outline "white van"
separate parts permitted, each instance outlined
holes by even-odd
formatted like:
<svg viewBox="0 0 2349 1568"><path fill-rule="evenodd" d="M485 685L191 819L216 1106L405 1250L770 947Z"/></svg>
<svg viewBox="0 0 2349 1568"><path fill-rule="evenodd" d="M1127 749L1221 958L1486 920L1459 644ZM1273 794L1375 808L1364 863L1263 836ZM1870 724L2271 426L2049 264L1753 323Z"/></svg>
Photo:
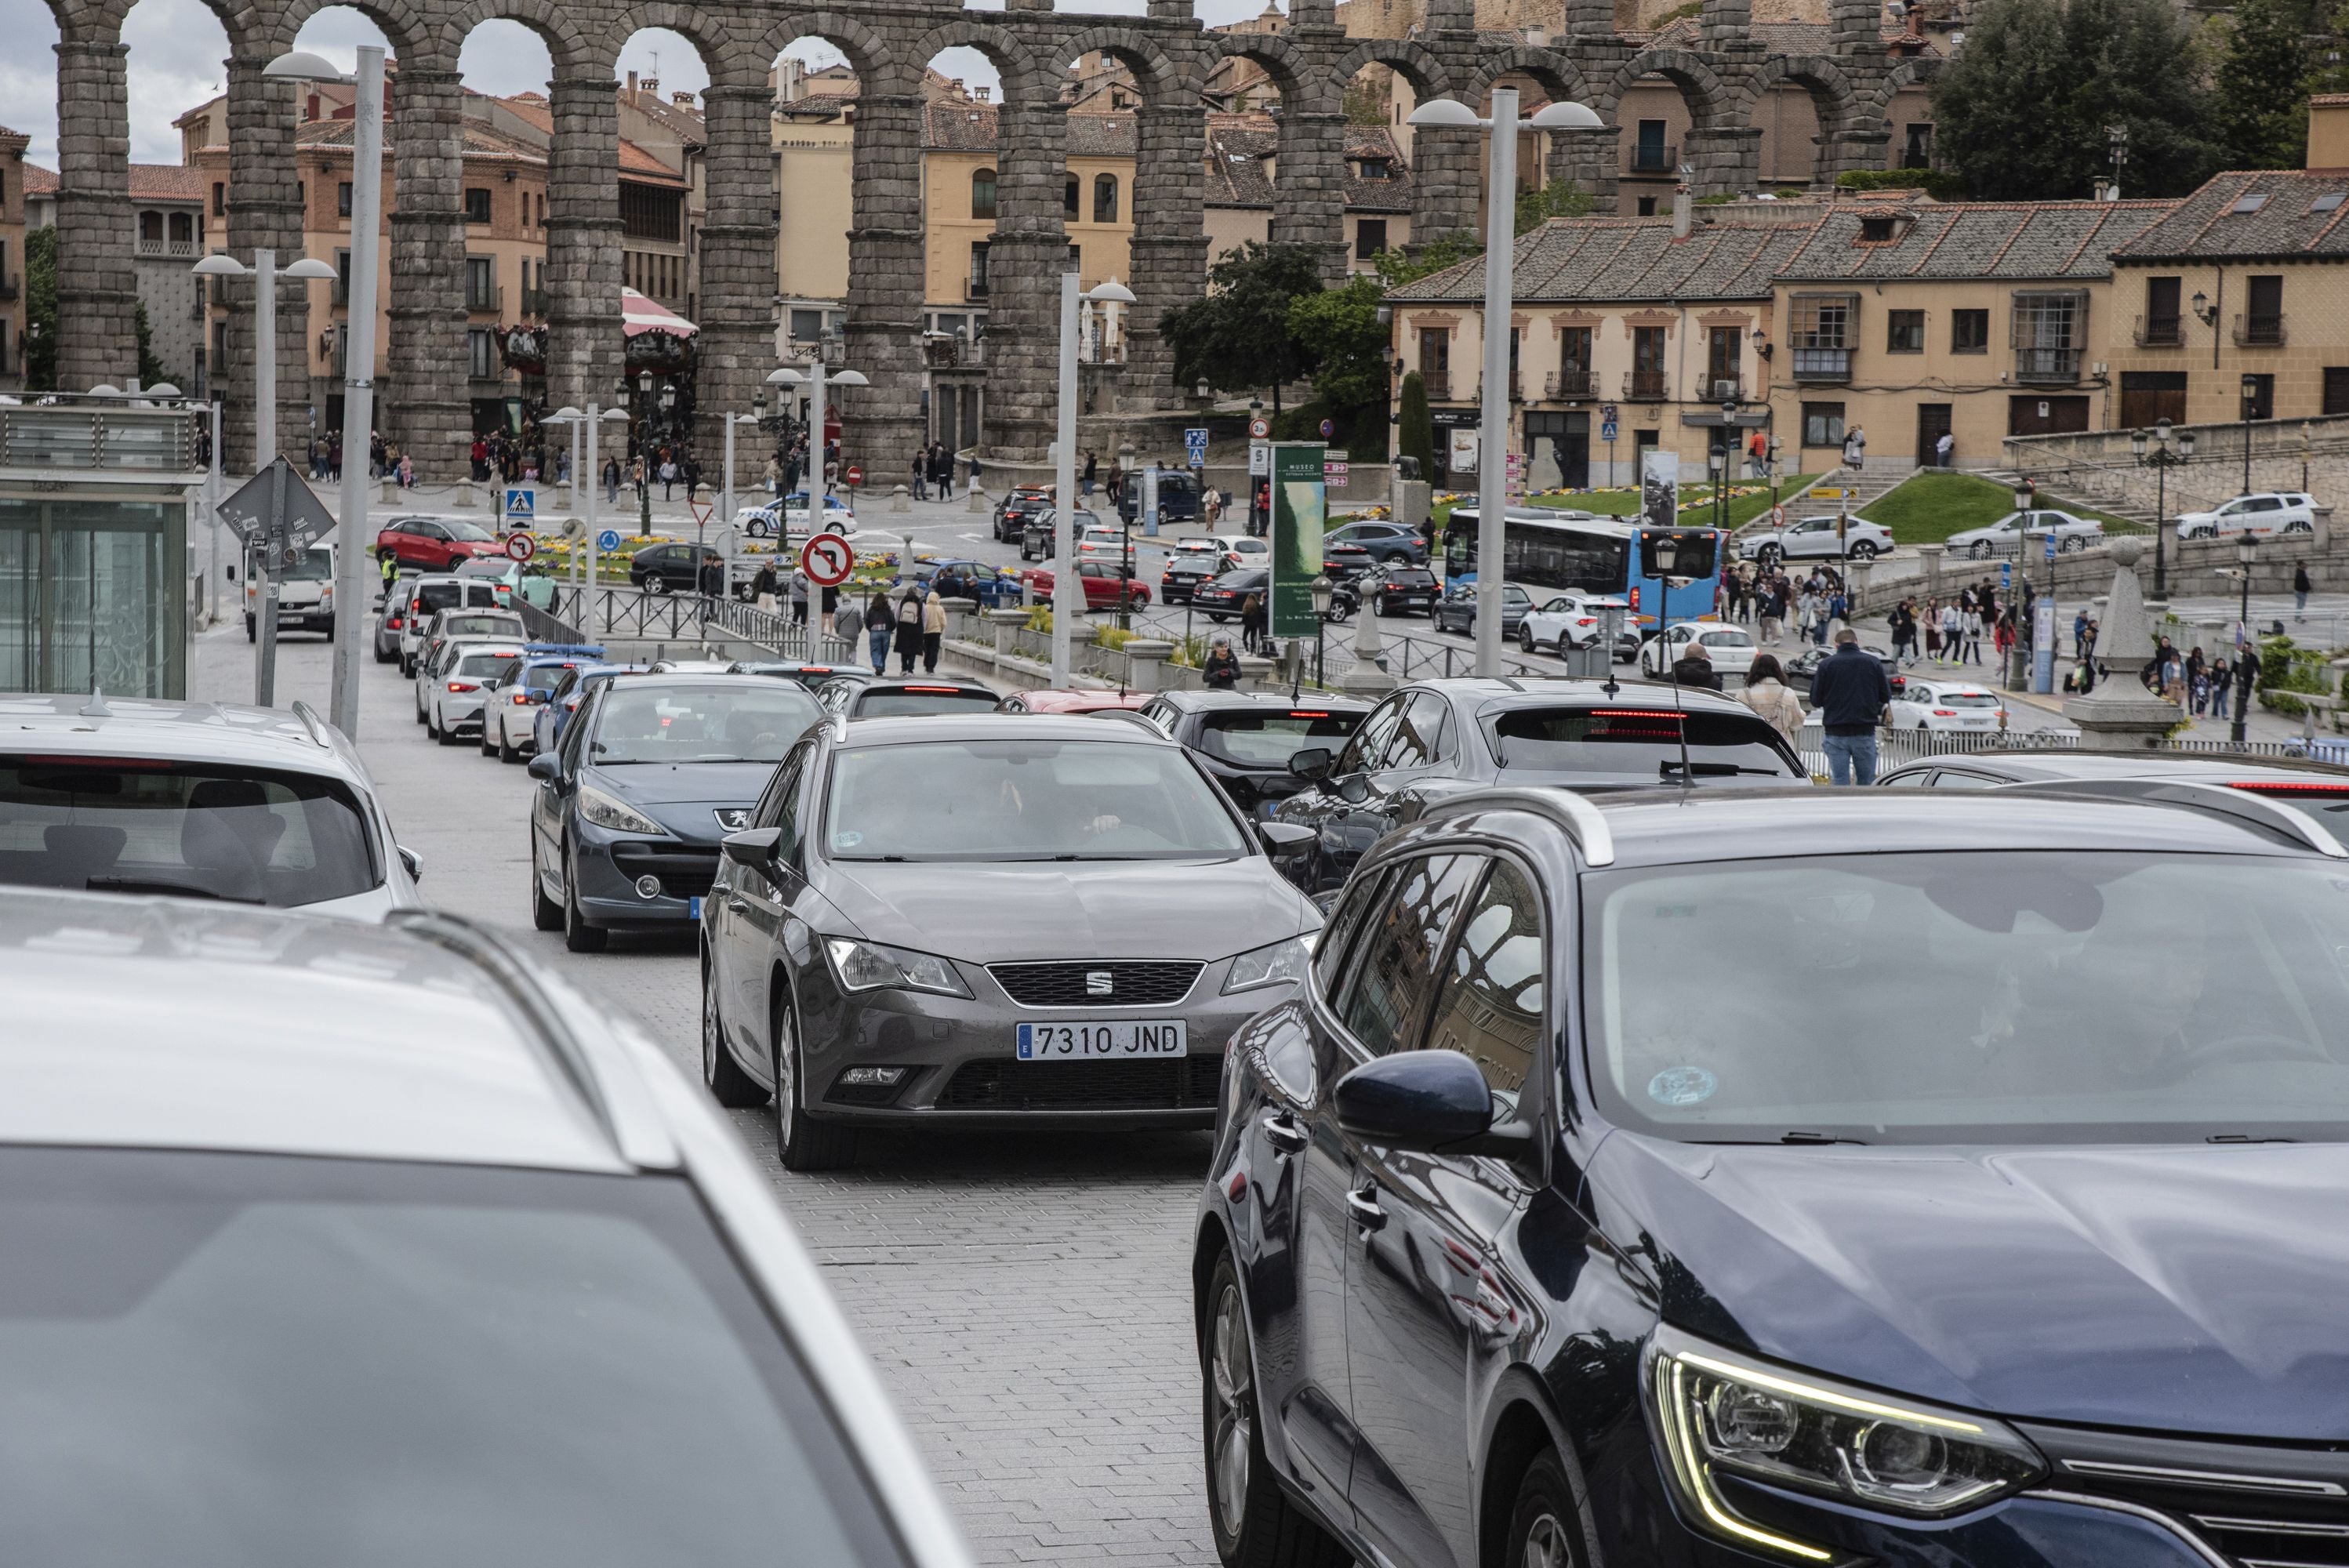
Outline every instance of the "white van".
<svg viewBox="0 0 2349 1568"><path fill-rule="evenodd" d="M292 566L279 564L273 574L279 584L278 627L281 634L291 630L318 631L331 639L336 626L335 595L336 545L328 543L310 546ZM249 641L257 641L260 610L260 582L252 552L247 551L243 564L245 624Z"/></svg>

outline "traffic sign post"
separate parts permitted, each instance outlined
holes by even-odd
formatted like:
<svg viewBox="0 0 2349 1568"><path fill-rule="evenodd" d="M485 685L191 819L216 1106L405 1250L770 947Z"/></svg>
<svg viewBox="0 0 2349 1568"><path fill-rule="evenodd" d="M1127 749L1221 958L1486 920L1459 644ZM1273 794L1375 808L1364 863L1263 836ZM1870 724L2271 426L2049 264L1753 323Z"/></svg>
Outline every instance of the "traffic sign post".
<svg viewBox="0 0 2349 1568"><path fill-rule="evenodd" d="M823 588L836 587L849 577L854 566L854 549L844 537L831 531L812 535L801 552L801 567L812 583Z"/></svg>
<svg viewBox="0 0 2349 1568"><path fill-rule="evenodd" d="M1250 419L1248 429L1249 436L1252 441L1268 441L1271 433L1271 421L1267 418L1259 416Z"/></svg>
<svg viewBox="0 0 2349 1568"><path fill-rule="evenodd" d="M1209 438L1209 430L1205 428L1186 428L1184 433L1188 466L1196 469L1204 467Z"/></svg>
<svg viewBox="0 0 2349 1568"><path fill-rule="evenodd" d="M336 526L334 519L282 454L219 506L216 516L240 539L257 573L255 703L273 707L281 572L295 563L316 542ZM336 628L338 635L357 635L357 606L347 610L347 619Z"/></svg>
<svg viewBox="0 0 2349 1568"><path fill-rule="evenodd" d="M533 558L536 547L534 534L528 531L515 531L508 535L504 546L504 552L517 563L525 563Z"/></svg>
<svg viewBox="0 0 2349 1568"><path fill-rule="evenodd" d="M596 540L597 547L605 552L616 552L619 547L621 542L619 533L616 530L605 529L599 533Z"/></svg>
<svg viewBox="0 0 2349 1568"><path fill-rule="evenodd" d="M534 491L526 488L514 487L504 490L503 514L508 530L527 530L535 526Z"/></svg>

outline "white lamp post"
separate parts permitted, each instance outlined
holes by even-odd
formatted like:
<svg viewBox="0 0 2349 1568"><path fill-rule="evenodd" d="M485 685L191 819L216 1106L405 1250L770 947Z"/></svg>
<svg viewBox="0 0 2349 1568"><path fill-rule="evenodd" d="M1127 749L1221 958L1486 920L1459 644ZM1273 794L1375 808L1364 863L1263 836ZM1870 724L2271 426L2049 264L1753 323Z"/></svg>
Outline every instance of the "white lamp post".
<svg viewBox="0 0 2349 1568"><path fill-rule="evenodd" d="M1071 677L1071 632L1077 619L1084 613L1085 602L1074 559L1076 486L1075 449L1079 377L1080 318L1081 303L1132 304L1137 301L1133 292L1112 277L1092 290L1081 292L1079 273L1073 271L1062 273L1060 320L1060 347L1054 502L1055 551L1050 681L1054 688L1067 688ZM1121 603L1129 589L1121 577Z"/></svg>
<svg viewBox="0 0 2349 1568"><path fill-rule="evenodd" d="M1501 675L1503 624L1510 315L1512 312L1517 138L1526 129L1545 131L1600 128L1604 122L1586 105L1565 101L1549 103L1527 120L1517 117L1518 94L1512 87L1491 89L1492 114L1485 118L1457 100L1431 98L1413 110L1407 122L1415 127L1489 131L1485 260L1486 280L1483 315L1484 349L1479 442L1478 613L1475 617L1475 675L1487 678Z"/></svg>
<svg viewBox="0 0 2349 1568"><path fill-rule="evenodd" d="M811 485L811 531L815 531L821 518L823 499L830 492L826 480L825 388L828 383L841 387L864 387L869 385L868 377L852 368L829 373L820 356L811 358L805 373L786 366L770 373L766 379L768 385L806 388L810 410L808 422L812 481Z"/></svg>
<svg viewBox="0 0 2349 1568"><path fill-rule="evenodd" d="M734 492L736 427L745 425L755 427L761 422L756 414L734 414L727 417L724 438L722 480L719 514L723 530L725 565L720 597L730 596L733 590L733 574L738 540L733 525L735 510Z"/></svg>

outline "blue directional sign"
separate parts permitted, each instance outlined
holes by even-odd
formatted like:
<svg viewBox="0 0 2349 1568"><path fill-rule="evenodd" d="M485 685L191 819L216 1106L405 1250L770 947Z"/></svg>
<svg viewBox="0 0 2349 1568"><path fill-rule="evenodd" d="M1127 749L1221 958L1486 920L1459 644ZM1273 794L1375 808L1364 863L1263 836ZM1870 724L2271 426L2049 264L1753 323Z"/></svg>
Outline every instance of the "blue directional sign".
<svg viewBox="0 0 2349 1568"><path fill-rule="evenodd" d="M2013 562L2002 561L2000 564L2000 582L2002 588L2012 586Z"/></svg>
<svg viewBox="0 0 2349 1568"><path fill-rule="evenodd" d="M2054 560L2058 552L2058 545L2056 536L2051 531L2046 537L2044 546L2044 558L2051 562Z"/></svg>
<svg viewBox="0 0 2349 1568"><path fill-rule="evenodd" d="M509 524L517 527L528 528L534 521L534 491L526 488L509 488L504 490L504 515Z"/></svg>
<svg viewBox="0 0 2349 1568"><path fill-rule="evenodd" d="M606 552L617 550L622 539L616 531L606 529L598 535L597 543L599 549Z"/></svg>
<svg viewBox="0 0 2349 1568"><path fill-rule="evenodd" d="M1612 442L1618 438L1618 425L1614 419L1606 419L1601 424L1600 438L1604 441Z"/></svg>

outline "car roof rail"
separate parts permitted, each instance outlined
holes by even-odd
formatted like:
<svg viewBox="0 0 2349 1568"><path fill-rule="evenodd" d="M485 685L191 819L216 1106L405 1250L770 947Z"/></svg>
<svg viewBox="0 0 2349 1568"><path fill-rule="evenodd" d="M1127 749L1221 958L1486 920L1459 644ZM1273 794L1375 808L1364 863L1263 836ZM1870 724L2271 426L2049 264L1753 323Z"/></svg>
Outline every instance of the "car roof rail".
<svg viewBox="0 0 2349 1568"><path fill-rule="evenodd" d="M636 1104L624 1105L613 1093L612 1075L600 1071L593 1052L571 1026L559 1003L489 925L440 910L409 907L386 915L385 924L416 935L464 958L495 982L529 1026L527 1032L551 1058L559 1077L574 1089L620 1158L640 1168L673 1165L676 1156L664 1131L657 1131L658 1113Z"/></svg>
<svg viewBox="0 0 2349 1568"><path fill-rule="evenodd" d="M291 706L291 711L301 721L313 742L324 749L334 750L334 741L331 730L316 712L306 701L296 699Z"/></svg>
<svg viewBox="0 0 2349 1568"><path fill-rule="evenodd" d="M2349 859L2349 851L2318 821L2282 800L2243 791L2227 784L2210 781L2149 779L2033 780L1993 787L2002 791L2094 797L2167 806L2229 818L2253 829L2313 850L2329 858Z"/></svg>
<svg viewBox="0 0 2349 1568"><path fill-rule="evenodd" d="M1430 803L1422 819L1454 815L1478 810L1515 810L1542 816L1557 824L1573 839L1586 864L1594 868L1612 865L1616 858L1614 838L1604 813L1587 799L1567 789L1491 788L1475 790Z"/></svg>

